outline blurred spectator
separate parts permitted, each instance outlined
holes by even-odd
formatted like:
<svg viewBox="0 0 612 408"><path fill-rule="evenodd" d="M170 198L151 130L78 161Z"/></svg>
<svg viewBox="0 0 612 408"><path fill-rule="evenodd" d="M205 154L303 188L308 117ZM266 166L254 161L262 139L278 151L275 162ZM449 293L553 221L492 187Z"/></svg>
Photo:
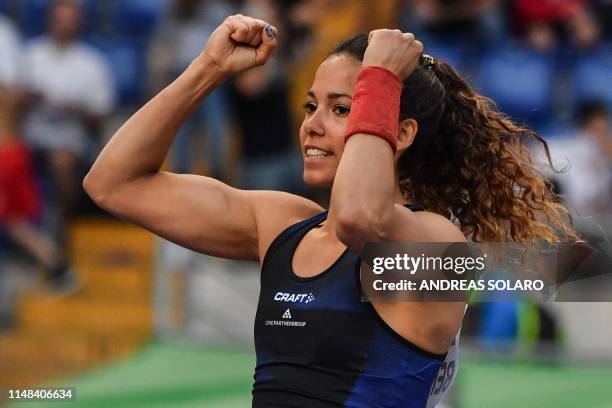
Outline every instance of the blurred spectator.
<svg viewBox="0 0 612 408"><path fill-rule="evenodd" d="M591 101L583 104L580 109L578 119L580 125L584 132L592 137L598 144L603 157L607 157L608 163L612 165L612 133L609 126L609 112L606 104L599 101Z"/></svg>
<svg viewBox="0 0 612 408"><path fill-rule="evenodd" d="M2 57L0 60L0 85L1 85L13 88L17 85L19 75L21 55L21 44L16 29L11 21L3 15L0 15L0 50Z"/></svg>
<svg viewBox="0 0 612 408"><path fill-rule="evenodd" d="M500 0L403 0L402 27L407 30L426 40L432 38L437 39L473 41L498 41L505 32L505 24Z"/></svg>
<svg viewBox="0 0 612 408"><path fill-rule="evenodd" d="M600 29L598 23L590 11L586 0L514 0L513 4L515 25L517 29L536 50L547 51L553 49L559 42L566 39L578 49L589 48L597 43L600 37Z"/></svg>
<svg viewBox="0 0 612 408"><path fill-rule="evenodd" d="M593 9L593 13L597 18L600 24L602 31L602 35L608 40L612 38L612 0L592 0L591 2Z"/></svg>
<svg viewBox="0 0 612 408"><path fill-rule="evenodd" d="M287 73L285 63L278 54L274 54L265 65L245 72L236 77L232 84L232 99L242 137L242 157L240 177L240 186L247 189L269 189L289 191L295 191L300 184L300 163L295 146L290 117ZM269 0L246 0L243 13L269 22L282 32L280 10L276 2Z"/></svg>
<svg viewBox="0 0 612 408"><path fill-rule="evenodd" d="M14 123L14 102L16 98L14 93L5 88L0 91L0 231L9 241L22 247L33 257L46 273L46 277L51 286L55 289L64 291L76 289L76 280L62 251L49 235L39 228L35 223L39 216L42 204L39 196L35 178L34 170L28 148L19 140Z"/></svg>
<svg viewBox="0 0 612 408"><path fill-rule="evenodd" d="M370 29L393 28L398 25L396 20L400 7L400 0L387 0L383 2L373 2L369 0L354 0L350 1L340 0L285 0L278 2L283 16L287 17L283 21L289 28L296 27L318 30L315 26L331 18L335 18L339 24L338 30L343 31L347 25L353 27L353 33Z"/></svg>
<svg viewBox="0 0 612 408"><path fill-rule="evenodd" d="M610 207L612 180L612 132L610 131L607 106L602 103L594 101L583 104L578 111L578 117L579 129L575 134L569 137L552 138L549 142L553 163L558 167L564 167L565 164L569 164L567 172L552 175L559 187L564 198L567 202L570 209L575 209L581 216L604 215L610 215Z"/></svg>
<svg viewBox="0 0 612 408"><path fill-rule="evenodd" d="M162 23L151 48L149 59L153 92L155 93L177 77L202 51L210 34L233 11L224 1L208 0L175 0L171 11L166 20ZM173 144L172 161L173 170L180 173L193 172L192 139L199 123L205 123L207 128L207 147L203 150L210 175L216 178L225 179L224 169L228 156L229 141L228 104L225 87L220 87L210 94L181 130Z"/></svg>
<svg viewBox="0 0 612 408"><path fill-rule="evenodd" d="M52 177L53 206L59 213L52 218L58 222L57 233L63 239L63 222L69 214L81 190L80 166L88 161L88 153L97 153L93 139L103 118L113 107L113 85L106 62L98 52L78 40L81 20L81 10L78 2L67 0L57 0L49 9L48 33L28 46L25 54L24 85L28 93L27 103L29 111L24 123L24 138L45 165L44 174Z"/></svg>

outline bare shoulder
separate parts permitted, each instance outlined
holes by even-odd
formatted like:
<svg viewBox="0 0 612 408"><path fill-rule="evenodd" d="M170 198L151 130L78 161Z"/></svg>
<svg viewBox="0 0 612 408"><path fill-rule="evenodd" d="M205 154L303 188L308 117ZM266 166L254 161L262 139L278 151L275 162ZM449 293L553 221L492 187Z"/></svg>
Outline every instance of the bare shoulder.
<svg viewBox="0 0 612 408"><path fill-rule="evenodd" d="M258 191L245 191L244 193L250 195L255 204L254 210L257 227L259 260L263 260L265 254L272 241L284 230L297 222L311 217L324 211L322 207L316 203L306 198L297 195L284 192L262 190Z"/></svg>
<svg viewBox="0 0 612 408"><path fill-rule="evenodd" d="M402 206L396 205L396 212L398 221L394 240L402 240L416 242L465 242L466 238L458 226L453 223L447 218L439 214L428 211L418 211L414 212Z"/></svg>
<svg viewBox="0 0 612 408"><path fill-rule="evenodd" d="M451 222L448 218L436 213L428 211L420 211L414 213L419 223L426 241L437 242L461 242L466 241L465 236L457 225Z"/></svg>

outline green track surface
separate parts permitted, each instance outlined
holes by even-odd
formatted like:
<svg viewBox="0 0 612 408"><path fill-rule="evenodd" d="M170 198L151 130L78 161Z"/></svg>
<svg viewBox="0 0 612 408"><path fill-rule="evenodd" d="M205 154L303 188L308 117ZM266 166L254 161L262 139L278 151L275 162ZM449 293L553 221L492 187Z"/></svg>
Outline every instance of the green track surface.
<svg viewBox="0 0 612 408"><path fill-rule="evenodd" d="M61 385L77 387L77 401L69 403L20 403L9 405L13 408L40 407L102 408L119 407L139 408L170 407L188 408L195 407L205 408L214 407L230 408L249 407L254 361L254 355L248 353L205 348L169 342L150 344L131 358L102 367L81 376L63 381ZM464 358L454 388L458 391L462 408L484 407L507 408L549 408L612 408L612 367L587 367L540 365L509 362L493 362L485 360Z"/></svg>

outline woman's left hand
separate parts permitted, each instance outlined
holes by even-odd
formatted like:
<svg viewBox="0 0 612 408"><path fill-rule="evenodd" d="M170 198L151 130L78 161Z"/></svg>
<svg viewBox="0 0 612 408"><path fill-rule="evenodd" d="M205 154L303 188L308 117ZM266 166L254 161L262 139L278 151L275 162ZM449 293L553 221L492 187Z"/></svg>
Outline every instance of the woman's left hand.
<svg viewBox="0 0 612 408"><path fill-rule="evenodd" d="M380 29L371 31L369 35L369 42L362 63L362 67L373 66L377 66L385 68L395 73L403 81L410 75L417 65L422 54L423 50L423 45L420 41L416 40L412 33L403 33L399 30Z"/></svg>

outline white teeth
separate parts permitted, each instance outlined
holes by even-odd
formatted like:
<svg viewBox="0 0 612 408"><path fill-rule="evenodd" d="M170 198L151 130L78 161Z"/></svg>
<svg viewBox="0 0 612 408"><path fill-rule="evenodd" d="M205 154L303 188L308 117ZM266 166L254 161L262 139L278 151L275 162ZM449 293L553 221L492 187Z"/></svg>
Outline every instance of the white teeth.
<svg viewBox="0 0 612 408"><path fill-rule="evenodd" d="M306 151L306 155L309 157L322 157L330 155L332 153L316 148L308 148Z"/></svg>

